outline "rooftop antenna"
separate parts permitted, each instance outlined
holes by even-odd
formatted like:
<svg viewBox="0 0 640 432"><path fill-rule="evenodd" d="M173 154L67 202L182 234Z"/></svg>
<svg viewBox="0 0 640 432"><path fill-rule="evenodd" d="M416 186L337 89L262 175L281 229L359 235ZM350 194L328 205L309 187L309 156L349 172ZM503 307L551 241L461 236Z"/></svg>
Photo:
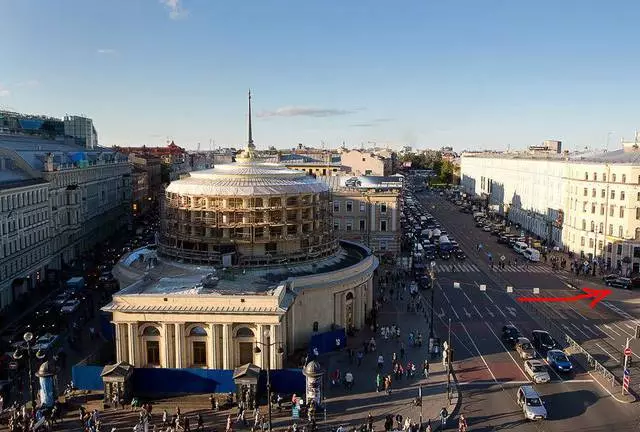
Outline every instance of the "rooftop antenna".
<svg viewBox="0 0 640 432"><path fill-rule="evenodd" d="M248 146L251 150L255 148L252 134L252 121L251 100L251 90L249 90L248 95Z"/></svg>

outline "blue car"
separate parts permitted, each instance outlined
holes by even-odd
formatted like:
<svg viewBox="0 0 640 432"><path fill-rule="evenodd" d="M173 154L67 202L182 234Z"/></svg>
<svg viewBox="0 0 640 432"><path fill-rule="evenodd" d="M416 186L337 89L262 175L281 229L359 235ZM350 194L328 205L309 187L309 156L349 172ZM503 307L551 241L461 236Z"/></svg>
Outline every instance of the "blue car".
<svg viewBox="0 0 640 432"><path fill-rule="evenodd" d="M550 366L558 372L563 373L568 373L572 371L573 367L571 362L563 351L556 349L547 351L547 361Z"/></svg>

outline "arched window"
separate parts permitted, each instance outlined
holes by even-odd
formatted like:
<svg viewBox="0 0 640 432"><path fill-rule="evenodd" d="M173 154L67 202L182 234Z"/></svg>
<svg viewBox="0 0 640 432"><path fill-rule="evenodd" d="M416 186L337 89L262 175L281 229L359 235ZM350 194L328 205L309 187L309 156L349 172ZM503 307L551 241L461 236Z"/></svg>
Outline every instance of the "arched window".
<svg viewBox="0 0 640 432"><path fill-rule="evenodd" d="M590 227L590 231L593 232L595 231L595 222L593 221L591 221Z"/></svg>
<svg viewBox="0 0 640 432"><path fill-rule="evenodd" d="M347 293L347 294L345 298L348 301L352 301L354 297L352 292L351 292Z"/></svg>
<svg viewBox="0 0 640 432"><path fill-rule="evenodd" d="M160 336L160 330L153 326L146 326L143 331L142 336Z"/></svg>
<svg viewBox="0 0 640 432"><path fill-rule="evenodd" d="M640 228L636 228L635 231L635 238L636 240L640 240Z"/></svg>
<svg viewBox="0 0 640 432"><path fill-rule="evenodd" d="M194 326L190 331L189 336L207 336L207 333L205 329L204 328L199 326Z"/></svg>
<svg viewBox="0 0 640 432"><path fill-rule="evenodd" d="M241 327L243 328L238 329L236 333L236 337L253 337L255 336L253 331L250 329L246 327Z"/></svg>
<svg viewBox="0 0 640 432"><path fill-rule="evenodd" d="M588 180L588 172L585 172L584 175L584 180Z"/></svg>

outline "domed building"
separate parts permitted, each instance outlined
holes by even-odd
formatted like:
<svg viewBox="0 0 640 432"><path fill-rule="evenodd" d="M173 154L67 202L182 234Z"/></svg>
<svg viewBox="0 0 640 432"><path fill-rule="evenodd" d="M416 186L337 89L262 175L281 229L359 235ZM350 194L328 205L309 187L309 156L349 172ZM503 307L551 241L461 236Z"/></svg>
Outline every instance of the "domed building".
<svg viewBox="0 0 640 432"><path fill-rule="evenodd" d="M136 250L122 257L112 272L123 288L103 310L112 312L116 333L116 358L138 367L230 369L251 362L261 367L281 368L285 359L277 351L284 350L285 356L307 346L312 335L340 326L349 329L362 327L373 306L373 275L379 262L368 248L356 243L336 239L332 230L331 193L328 185L302 172L258 160L252 136L251 101L249 97L249 137L247 146L234 163L192 173L188 177L174 181L168 186L161 207L161 226L155 245Z"/></svg>

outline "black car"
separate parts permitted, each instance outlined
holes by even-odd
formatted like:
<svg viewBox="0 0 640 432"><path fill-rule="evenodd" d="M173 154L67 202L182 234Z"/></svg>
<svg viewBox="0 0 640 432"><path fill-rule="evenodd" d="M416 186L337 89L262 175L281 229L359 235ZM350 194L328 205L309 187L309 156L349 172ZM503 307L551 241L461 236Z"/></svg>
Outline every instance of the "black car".
<svg viewBox="0 0 640 432"><path fill-rule="evenodd" d="M423 275L417 280L418 285L421 290L424 290L432 288L432 281L429 275Z"/></svg>
<svg viewBox="0 0 640 432"><path fill-rule="evenodd" d="M619 278L619 276L615 274L610 274L608 275L607 275L602 278L606 285L607 284Z"/></svg>
<svg viewBox="0 0 640 432"><path fill-rule="evenodd" d="M451 253L448 251L440 251L439 254L440 259L447 260L451 258Z"/></svg>
<svg viewBox="0 0 640 432"><path fill-rule="evenodd" d="M532 343L536 349L540 352L544 354L549 350L557 348L558 346L557 342L553 339L547 331L539 330L532 330Z"/></svg>
<svg viewBox="0 0 640 432"><path fill-rule="evenodd" d="M461 249L457 249L453 251L453 253L454 257L459 260L463 260L466 259L466 255Z"/></svg>
<svg viewBox="0 0 640 432"><path fill-rule="evenodd" d="M616 279L604 282L608 286L625 289L632 289L633 285L633 281L629 278L621 277L617 277Z"/></svg>
<svg viewBox="0 0 640 432"><path fill-rule="evenodd" d="M515 344L521 336L520 332L515 326L511 325L507 325L502 327L502 341L510 345L515 345Z"/></svg>

